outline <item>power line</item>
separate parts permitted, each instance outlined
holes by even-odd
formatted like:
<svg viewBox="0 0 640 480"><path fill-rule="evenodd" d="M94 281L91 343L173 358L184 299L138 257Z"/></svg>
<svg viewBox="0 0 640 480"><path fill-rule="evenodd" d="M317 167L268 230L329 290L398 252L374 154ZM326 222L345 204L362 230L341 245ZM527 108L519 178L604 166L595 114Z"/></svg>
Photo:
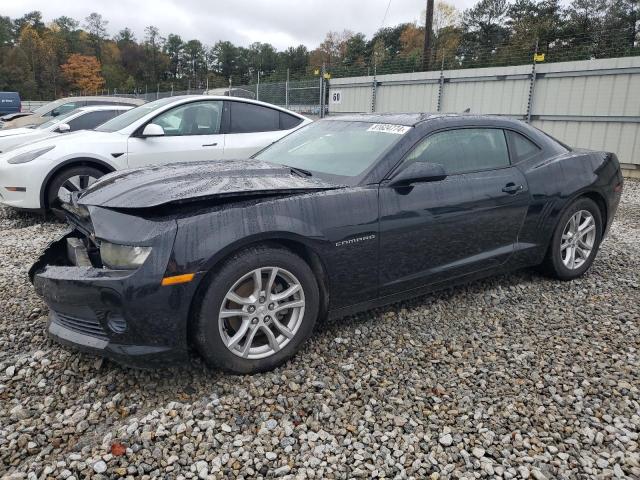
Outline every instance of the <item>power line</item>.
<svg viewBox="0 0 640 480"><path fill-rule="evenodd" d="M381 28L383 28L386 21L387 16L389 11L392 0L389 0L381 25Z"/></svg>

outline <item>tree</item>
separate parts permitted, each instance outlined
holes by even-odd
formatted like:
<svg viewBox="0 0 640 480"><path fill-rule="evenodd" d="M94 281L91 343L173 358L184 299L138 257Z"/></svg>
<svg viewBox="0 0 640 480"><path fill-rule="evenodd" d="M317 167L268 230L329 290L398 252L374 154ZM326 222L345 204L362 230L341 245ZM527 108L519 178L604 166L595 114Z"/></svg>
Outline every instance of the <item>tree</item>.
<svg viewBox="0 0 640 480"><path fill-rule="evenodd" d="M39 34L44 30L45 26L42 20L42 16L41 12L37 11L32 11L19 18L14 21L14 37L17 38L19 37L24 27L28 26L32 28Z"/></svg>
<svg viewBox="0 0 640 480"><path fill-rule="evenodd" d="M406 56L411 55L420 55L422 51L423 47L424 28L421 28L414 24L407 24L407 25L401 34L400 39L402 47L401 53Z"/></svg>
<svg viewBox="0 0 640 480"><path fill-rule="evenodd" d="M443 29L456 26L459 22L460 18L460 14L456 7L453 5L444 1L436 1L434 11L433 26L434 34L437 36L439 32Z"/></svg>
<svg viewBox="0 0 640 480"><path fill-rule="evenodd" d="M5 46L12 45L14 37L13 34L13 25L10 18L5 16L0 16L0 47Z"/></svg>
<svg viewBox="0 0 640 480"><path fill-rule="evenodd" d="M365 35L362 33L358 33L353 35L346 41L343 62L346 66L360 65L364 65L369 52Z"/></svg>
<svg viewBox="0 0 640 480"><path fill-rule="evenodd" d="M95 52L96 57L100 60L102 54L101 50L103 41L107 38L107 32L106 28L108 23L100 14L93 12L86 18L84 27L86 28L90 40Z"/></svg>
<svg viewBox="0 0 640 480"><path fill-rule="evenodd" d="M238 73L238 48L229 41L218 41L211 49L210 53L211 63L215 72L227 79Z"/></svg>
<svg viewBox="0 0 640 480"><path fill-rule="evenodd" d="M100 63L96 57L77 54L72 54L64 65L61 66L63 76L71 88L83 92L91 93L97 91L103 87L105 82L101 74L101 68Z"/></svg>
<svg viewBox="0 0 640 480"><path fill-rule="evenodd" d="M120 48L124 45L135 43L136 41L134 33L127 27L122 30L116 35L114 39Z"/></svg>
<svg viewBox="0 0 640 480"><path fill-rule="evenodd" d="M28 24L26 24L21 30L19 41L19 47L24 54L27 60L29 66L31 79L34 83L37 83L37 79L39 72L42 43L39 35L35 28Z"/></svg>
<svg viewBox="0 0 640 480"><path fill-rule="evenodd" d="M183 58L184 42L180 36L175 34L169 34L164 46L164 51L169 59L169 72L172 78L176 79L181 75L183 68L182 62Z"/></svg>
<svg viewBox="0 0 640 480"><path fill-rule="evenodd" d="M329 65L340 64L344 58L346 53L347 43L354 34L350 30L345 30L342 32L328 32L325 37L324 41L320 44L318 48L312 52L312 63L319 65L323 63Z"/></svg>
<svg viewBox="0 0 640 480"><path fill-rule="evenodd" d="M184 53L187 64L188 71L193 81L194 87L197 83L198 75L201 74L205 77L208 72L206 58L206 52L201 42L197 40L189 40L184 46Z"/></svg>
<svg viewBox="0 0 640 480"><path fill-rule="evenodd" d="M269 75L275 71L277 64L277 56L275 48L270 44L266 43L254 42L249 46L247 58L251 76L254 75L259 71L262 76Z"/></svg>
<svg viewBox="0 0 640 480"><path fill-rule="evenodd" d="M460 52L468 66L475 66L479 67L491 64L492 59L497 56L497 49L509 39L509 31L505 24L508 7L506 0L480 0L475 6L463 12L462 21L462 27L464 31L460 48Z"/></svg>
<svg viewBox="0 0 640 480"><path fill-rule="evenodd" d="M640 37L639 33L640 27L640 0L610 0L607 4L604 16L601 21L601 31L597 39L597 45L596 56L601 57L630 55L637 54L640 50Z"/></svg>
<svg viewBox="0 0 640 480"><path fill-rule="evenodd" d="M279 68L283 70L289 69L291 73L295 74L297 72L304 72L309 62L309 53L307 47L303 45L300 45L296 47L288 47L285 51L278 54L279 60Z"/></svg>
<svg viewBox="0 0 640 480"><path fill-rule="evenodd" d="M149 67L149 73L148 80L154 83L159 80L159 73L161 69L159 64L160 50L160 43L162 40L159 34L159 29L152 25L145 28L145 49Z"/></svg>

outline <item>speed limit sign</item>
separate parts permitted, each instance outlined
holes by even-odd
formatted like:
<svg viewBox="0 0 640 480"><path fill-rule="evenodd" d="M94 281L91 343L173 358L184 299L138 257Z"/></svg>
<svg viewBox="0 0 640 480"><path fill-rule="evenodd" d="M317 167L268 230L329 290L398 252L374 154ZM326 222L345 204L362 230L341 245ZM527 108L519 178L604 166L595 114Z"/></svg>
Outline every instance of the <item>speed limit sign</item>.
<svg viewBox="0 0 640 480"><path fill-rule="evenodd" d="M331 94L331 103L334 104L340 104L342 99L342 92L340 91L333 91Z"/></svg>

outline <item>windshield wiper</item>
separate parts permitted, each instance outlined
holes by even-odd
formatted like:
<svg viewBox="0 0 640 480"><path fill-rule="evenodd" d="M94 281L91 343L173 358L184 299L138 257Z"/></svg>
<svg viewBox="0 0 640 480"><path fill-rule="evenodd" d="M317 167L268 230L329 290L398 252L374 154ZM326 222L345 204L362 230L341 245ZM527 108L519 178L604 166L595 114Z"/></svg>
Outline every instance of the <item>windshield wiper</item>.
<svg viewBox="0 0 640 480"><path fill-rule="evenodd" d="M296 167L288 166L287 164L287 166L291 171L291 172L296 174L302 177L311 177L314 175L310 171Z"/></svg>

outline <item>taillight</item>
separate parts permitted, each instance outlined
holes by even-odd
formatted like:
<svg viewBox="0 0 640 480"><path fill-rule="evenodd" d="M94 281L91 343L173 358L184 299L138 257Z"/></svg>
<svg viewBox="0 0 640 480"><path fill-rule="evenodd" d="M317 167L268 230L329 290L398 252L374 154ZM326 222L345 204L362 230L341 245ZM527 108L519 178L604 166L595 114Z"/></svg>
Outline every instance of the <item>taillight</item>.
<svg viewBox="0 0 640 480"><path fill-rule="evenodd" d="M619 182L614 188L614 192L617 193L621 193L623 189L623 182Z"/></svg>

